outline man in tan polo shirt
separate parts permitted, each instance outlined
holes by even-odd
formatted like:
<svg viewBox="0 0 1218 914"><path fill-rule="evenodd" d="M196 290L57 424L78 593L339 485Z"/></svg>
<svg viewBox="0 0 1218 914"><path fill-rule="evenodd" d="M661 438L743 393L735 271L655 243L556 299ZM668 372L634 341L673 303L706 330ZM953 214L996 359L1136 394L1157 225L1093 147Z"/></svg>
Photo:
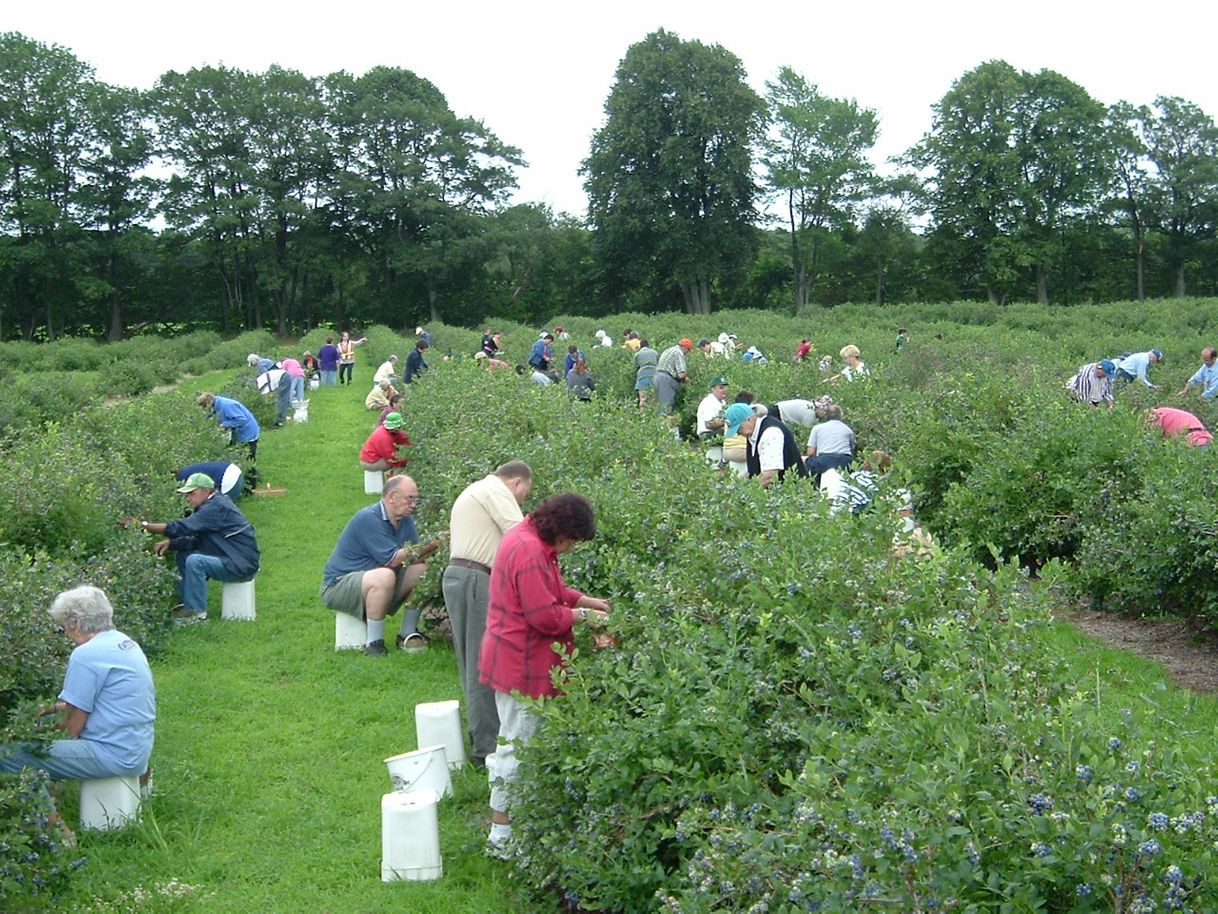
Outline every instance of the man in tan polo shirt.
<svg viewBox="0 0 1218 914"><path fill-rule="evenodd" d="M484 766L486 756L496 751L499 722L493 690L479 682L479 651L486 625L490 574L496 551L504 533L523 520L521 507L532 489L532 471L526 462L515 460L502 465L492 474L467 486L454 502L450 519L450 562L443 574L442 589L452 628L454 649L465 697L471 743L470 759L477 765Z"/></svg>

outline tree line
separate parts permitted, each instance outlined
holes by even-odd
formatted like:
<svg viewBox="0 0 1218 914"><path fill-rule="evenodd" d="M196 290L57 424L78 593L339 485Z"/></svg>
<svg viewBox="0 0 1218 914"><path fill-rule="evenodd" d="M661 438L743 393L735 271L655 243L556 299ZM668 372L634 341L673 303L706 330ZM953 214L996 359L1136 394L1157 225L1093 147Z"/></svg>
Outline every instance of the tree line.
<svg viewBox="0 0 1218 914"><path fill-rule="evenodd" d="M760 96L748 86L741 62L730 51L660 30L631 46L621 61L582 169L589 201L586 221L533 204L507 205L524 154L471 117L456 115L437 86L408 70L390 67L316 77L273 66L261 74L214 66L164 74L148 92L108 85L70 51L13 33L0 34L0 338L40 339L81 332L117 339L136 331L199 327L227 332L264 327L285 335L325 323L410 325L432 319L474 325L490 315L533 323L552 314L746 307L792 311L849 301L1035 300L1067 303L1218 291L1213 254L1218 213L1218 128L1201 108L1179 97L1105 106L1060 73L1022 72L1001 61L985 62L957 79L933 109L924 138L881 175L869 157L878 133L877 113L853 100L828 97L792 67L783 67Z"/></svg>

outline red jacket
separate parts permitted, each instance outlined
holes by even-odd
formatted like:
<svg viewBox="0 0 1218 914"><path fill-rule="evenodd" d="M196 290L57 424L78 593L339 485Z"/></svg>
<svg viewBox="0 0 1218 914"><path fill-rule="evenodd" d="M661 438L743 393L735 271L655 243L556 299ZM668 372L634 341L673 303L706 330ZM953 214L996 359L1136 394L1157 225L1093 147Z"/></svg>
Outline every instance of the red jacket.
<svg viewBox="0 0 1218 914"><path fill-rule="evenodd" d="M531 515L503 535L494 560L489 586L487 623L480 650L480 682L498 691L508 693L515 691L534 698L559 694L551 680L551 670L562 662L552 646L556 641L569 651L573 646L571 608L584 596L581 592L564 585L554 547L541 541Z"/></svg>
<svg viewBox="0 0 1218 914"><path fill-rule="evenodd" d="M377 427L371 434L365 442L359 453L359 461L373 463L383 458L393 467L401 467L407 465L408 459L398 457L396 447L401 446L410 446L411 442L405 433L400 430L388 430L383 425Z"/></svg>

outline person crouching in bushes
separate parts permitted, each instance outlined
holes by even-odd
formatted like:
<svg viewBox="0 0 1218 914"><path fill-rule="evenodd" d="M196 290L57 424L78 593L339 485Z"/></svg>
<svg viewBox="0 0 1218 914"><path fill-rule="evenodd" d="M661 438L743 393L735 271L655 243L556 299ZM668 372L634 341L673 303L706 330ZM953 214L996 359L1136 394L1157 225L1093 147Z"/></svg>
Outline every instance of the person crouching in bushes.
<svg viewBox="0 0 1218 914"><path fill-rule="evenodd" d="M379 426L368 436L359 453L359 460L362 468L367 472L395 471L406 466L410 460L403 456L401 449L413 444L403 430L405 421L401 413L391 412L386 416L383 424Z"/></svg>
<svg viewBox="0 0 1218 914"><path fill-rule="evenodd" d="M390 381L385 380L375 382L365 400L365 408L380 411L390 404L390 399L397 393Z"/></svg>
<svg viewBox="0 0 1218 914"><path fill-rule="evenodd" d="M544 500L520 523L508 530L500 541L490 575L487 620L479 657L479 682L493 689L500 724L497 750L486 759L489 780L492 821L487 850L493 857L510 855L512 786L518 779L517 745L535 734L539 721L523 698L542 699L559 695L550 671L562 665L562 655L553 649L556 644L565 655L573 649L573 627L580 622L604 623L611 607L608 600L592 598L564 584L557 557L596 537L594 510L588 498L576 493L561 493Z"/></svg>
<svg viewBox="0 0 1218 914"><path fill-rule="evenodd" d="M13 774L25 768L42 769L54 780L76 779L89 780L121 776L139 777L145 785L153 743L156 714L155 691L150 667L139 644L113 626L113 609L104 591L85 584L60 593L53 601L48 614L73 645L58 701L43 713L65 715L55 728L65 731L66 738L53 741L46 752L21 744L0 747L0 771ZM62 825L67 840L71 833Z"/></svg>
<svg viewBox="0 0 1218 914"><path fill-rule="evenodd" d="M165 535L152 548L159 557L174 550L179 577L179 591L183 606L173 611L174 625L185 625L207 620L207 583L209 579L225 582L246 582L253 579L260 567L260 553L253 526L231 500L216 490L215 480L203 473L193 473L176 491L183 495L191 510L185 518L164 522L139 521L139 526L147 533ZM124 526L136 522L132 517L119 522Z"/></svg>

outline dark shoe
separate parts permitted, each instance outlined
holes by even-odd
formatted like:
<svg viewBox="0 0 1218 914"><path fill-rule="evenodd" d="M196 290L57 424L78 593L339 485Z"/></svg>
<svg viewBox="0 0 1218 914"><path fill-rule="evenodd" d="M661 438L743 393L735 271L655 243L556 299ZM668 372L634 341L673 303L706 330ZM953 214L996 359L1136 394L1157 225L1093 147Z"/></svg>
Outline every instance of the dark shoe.
<svg viewBox="0 0 1218 914"><path fill-rule="evenodd" d="M482 769L486 769L486 759L482 756L470 756L469 761L475 768Z"/></svg>
<svg viewBox="0 0 1218 914"><path fill-rule="evenodd" d="M429 645L429 638L418 632L414 632L404 636L398 635L396 641L397 645L402 651L410 653L422 652L428 649Z"/></svg>
<svg viewBox="0 0 1218 914"><path fill-rule="evenodd" d="M382 638L365 645L363 649L364 653L370 656L387 656L389 653Z"/></svg>

